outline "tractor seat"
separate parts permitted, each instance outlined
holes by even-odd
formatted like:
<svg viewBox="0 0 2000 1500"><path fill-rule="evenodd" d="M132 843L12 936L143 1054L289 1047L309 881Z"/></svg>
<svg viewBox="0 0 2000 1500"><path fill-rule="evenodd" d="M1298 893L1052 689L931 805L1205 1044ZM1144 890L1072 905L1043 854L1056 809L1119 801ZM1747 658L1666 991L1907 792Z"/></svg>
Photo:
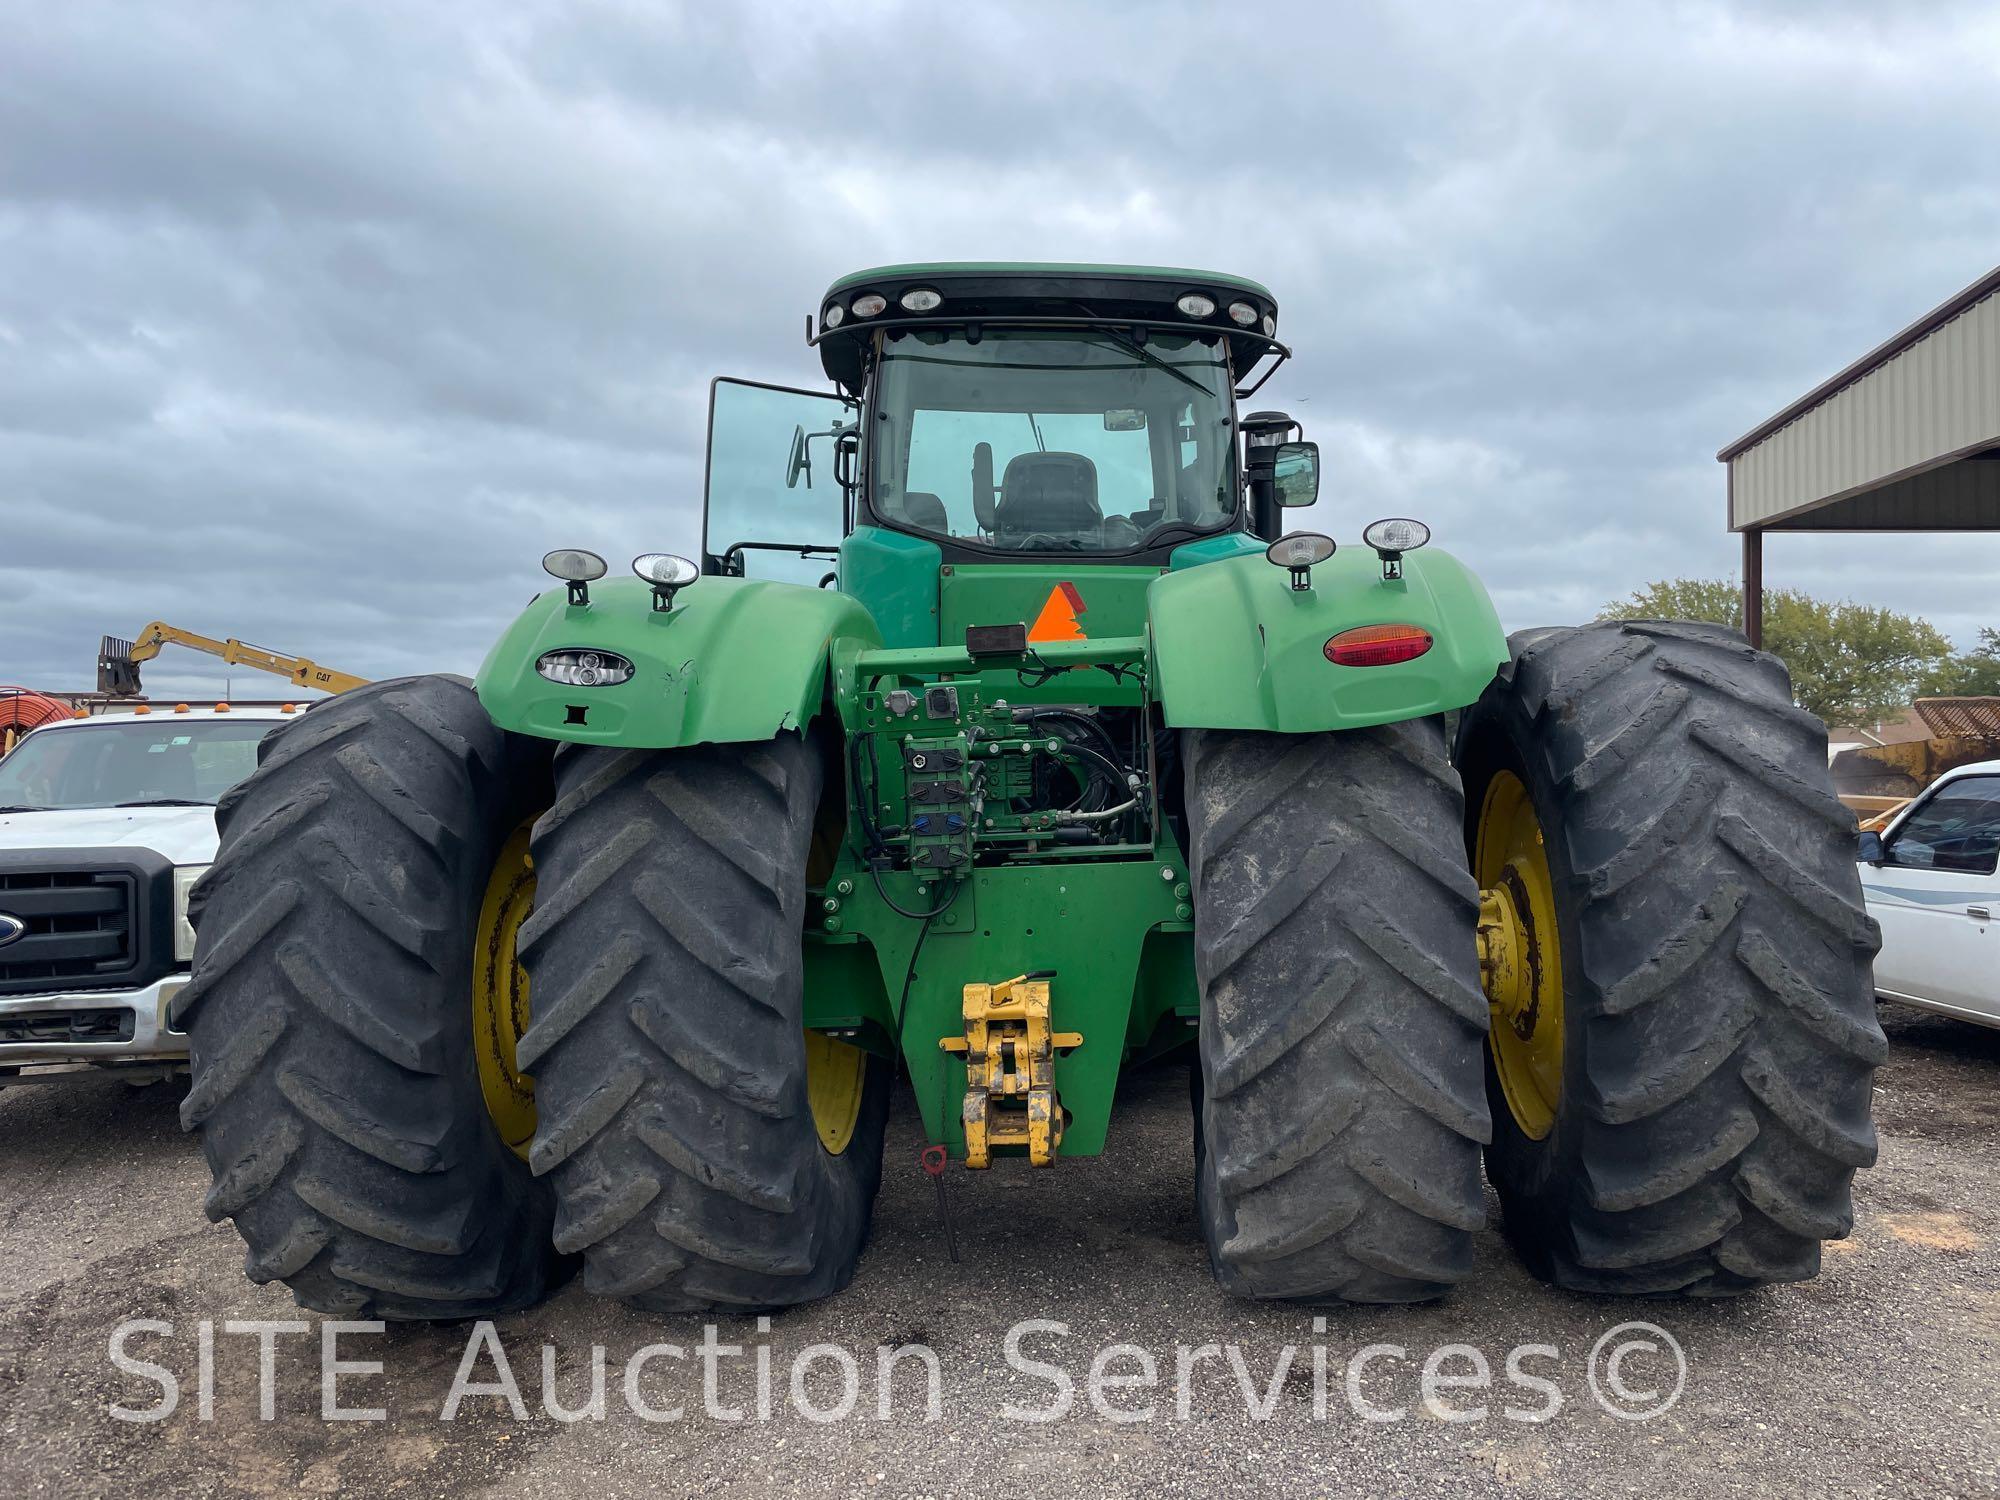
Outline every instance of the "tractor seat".
<svg viewBox="0 0 2000 1500"><path fill-rule="evenodd" d="M1074 534L1095 530L1103 521L1097 498L1097 476L1094 462L1077 452L1025 452L1010 459L1005 468L997 510L997 530L1018 536L1031 533Z"/></svg>
<svg viewBox="0 0 2000 1500"><path fill-rule="evenodd" d="M942 535L951 534L946 506L939 495L929 492L907 492L904 501L904 517L912 526L922 530Z"/></svg>

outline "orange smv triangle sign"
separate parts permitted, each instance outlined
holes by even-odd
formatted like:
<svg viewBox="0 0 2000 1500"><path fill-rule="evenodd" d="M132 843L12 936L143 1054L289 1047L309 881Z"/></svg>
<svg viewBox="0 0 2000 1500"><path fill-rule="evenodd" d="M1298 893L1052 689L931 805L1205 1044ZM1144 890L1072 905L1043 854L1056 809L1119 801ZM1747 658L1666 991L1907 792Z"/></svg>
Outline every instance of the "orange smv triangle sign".
<svg viewBox="0 0 2000 1500"><path fill-rule="evenodd" d="M1050 642L1088 639L1078 617L1086 608L1078 590L1073 583L1064 580L1052 589L1028 635L1030 642Z"/></svg>

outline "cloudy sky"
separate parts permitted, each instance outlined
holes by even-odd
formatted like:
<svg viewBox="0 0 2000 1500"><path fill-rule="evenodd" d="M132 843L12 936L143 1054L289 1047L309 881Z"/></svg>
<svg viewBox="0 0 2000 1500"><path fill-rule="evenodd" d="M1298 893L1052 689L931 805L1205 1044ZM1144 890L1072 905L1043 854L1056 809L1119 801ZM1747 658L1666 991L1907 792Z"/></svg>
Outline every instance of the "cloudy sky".
<svg viewBox="0 0 2000 1500"><path fill-rule="evenodd" d="M2000 260L2000 20L1992 6L1390 4L1335 6L564 3L0 4L0 681L88 687L98 638L158 619L302 652L367 675L467 669L542 580L536 560L551 545L692 551L698 534L705 383L716 372L808 385L819 377L799 330L827 282L861 265L927 259L1067 259L1211 266L1270 284L1298 357L1258 399L1302 416L1331 470L1314 523L1345 538L1379 513L1415 513L1486 574L1509 626L1578 620L1653 577L1733 571L1716 449ZM1766 548L1769 581L1923 611L1962 640L1995 617L2000 538L1775 538ZM221 678L185 655L148 673L155 692L213 692ZM239 694L278 690L239 672Z"/></svg>

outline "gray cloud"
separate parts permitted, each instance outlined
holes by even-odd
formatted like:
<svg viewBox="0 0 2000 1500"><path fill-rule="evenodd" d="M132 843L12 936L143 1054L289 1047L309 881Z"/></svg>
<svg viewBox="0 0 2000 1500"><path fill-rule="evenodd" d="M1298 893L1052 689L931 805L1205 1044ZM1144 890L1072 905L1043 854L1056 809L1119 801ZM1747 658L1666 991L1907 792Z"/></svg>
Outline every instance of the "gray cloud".
<svg viewBox="0 0 2000 1500"><path fill-rule="evenodd" d="M559 541L619 554L695 543L706 379L715 372L816 384L799 328L827 281L856 266L902 259L1081 259L1211 265L1268 281L1299 356L1258 399L1302 416L1332 468L1318 520L1345 535L1384 511L1420 513L1486 574L1510 626L1579 618L1656 575L1732 569L1714 449L1994 262L2000 193L1987 159L2000 117L2000 28L1986 7L1385 7L1023 6L348 5L15 8L0 106L0 678L85 685L98 636L159 618L302 651L368 674L469 668L540 579L534 559ZM1961 638L1992 619L1993 538L1775 538L1770 580L1922 610ZM200 662L159 663L159 691L213 690Z"/></svg>

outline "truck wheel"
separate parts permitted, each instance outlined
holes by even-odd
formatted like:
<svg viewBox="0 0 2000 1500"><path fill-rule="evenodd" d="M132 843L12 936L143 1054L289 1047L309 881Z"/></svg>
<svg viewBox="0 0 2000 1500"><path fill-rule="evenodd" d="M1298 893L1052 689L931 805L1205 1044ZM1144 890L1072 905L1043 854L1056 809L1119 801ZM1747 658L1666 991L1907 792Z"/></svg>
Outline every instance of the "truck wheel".
<svg viewBox="0 0 2000 1500"><path fill-rule="evenodd" d="M879 1180L891 1073L882 1059L801 1028L806 872L822 774L818 754L797 734L767 742L657 751L563 747L555 757L556 801L534 830L541 900L521 939L536 1009L520 1055L536 1077L541 1119L531 1157L536 1172L551 1175L559 1203L557 1246L584 1254L586 1286L654 1311L783 1306L827 1296L848 1284L863 1245Z"/></svg>
<svg viewBox="0 0 2000 1500"><path fill-rule="evenodd" d="M1793 704L1784 666L1723 627L1667 622L1609 622L1513 636L1511 663L1462 722L1457 757L1467 787L1467 844L1483 893L1481 949L1494 1018L1486 1073L1496 1132L1486 1160L1512 1237L1534 1272L1566 1288L1609 1293L1721 1295L1816 1274L1822 1241L1848 1232L1852 1173L1875 1159L1870 1078L1887 1051L1874 1011L1869 962L1878 941L1857 881L1853 815L1836 799L1827 772L1825 726Z"/></svg>
<svg viewBox="0 0 2000 1500"><path fill-rule="evenodd" d="M215 1183L204 1204L211 1220L231 1217L247 1245L250 1279L287 1282L301 1305L327 1313L396 1319L457 1319L523 1307L540 1300L551 1278L553 1197L503 1135L504 1116L489 1111L476 1026L480 977L514 970L505 930L485 931L482 915L526 876L514 830L547 796L547 749L494 728L465 680L434 675L369 684L315 707L262 742L259 769L219 803L219 855L195 894L198 940L191 982L176 999L175 1019L190 1032L192 1085L180 1111L187 1129L198 1128Z"/></svg>
<svg viewBox="0 0 2000 1500"><path fill-rule="evenodd" d="M1487 1008L1478 988L1474 930L1478 894L1460 856L1461 801L1437 719L1313 736L1192 730L1185 747L1201 1011L1197 1122L1197 1203L1217 1281L1236 1295L1311 1301L1404 1302L1436 1298L1471 1268L1473 1232L1486 1222L1477 1159L1490 1124L1478 1077Z"/></svg>

